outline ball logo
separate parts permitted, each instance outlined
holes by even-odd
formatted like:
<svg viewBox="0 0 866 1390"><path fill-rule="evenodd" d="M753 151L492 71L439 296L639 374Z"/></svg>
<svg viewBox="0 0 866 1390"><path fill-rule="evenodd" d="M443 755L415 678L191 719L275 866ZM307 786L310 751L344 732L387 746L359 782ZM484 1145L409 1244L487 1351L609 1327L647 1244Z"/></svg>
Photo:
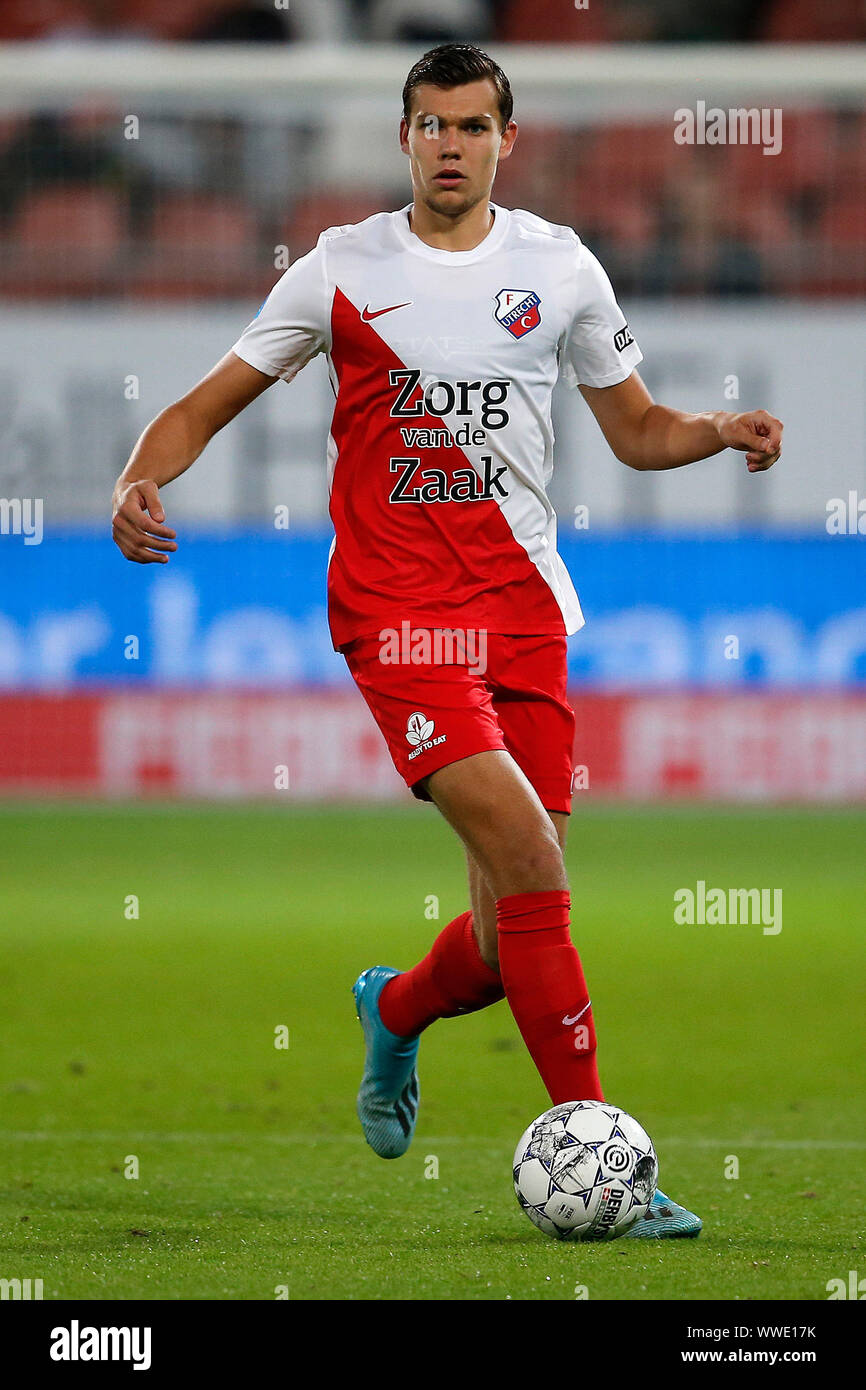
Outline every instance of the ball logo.
<svg viewBox="0 0 866 1390"><path fill-rule="evenodd" d="M415 712L409 718L407 723L406 738L409 744L414 747L430 738L434 729L434 721L429 719L421 712Z"/></svg>
<svg viewBox="0 0 866 1390"><path fill-rule="evenodd" d="M602 1214L598 1226L603 1229L611 1226L615 1221L620 1211L624 1197L624 1193L618 1189L604 1188L602 1195Z"/></svg>
<svg viewBox="0 0 866 1390"><path fill-rule="evenodd" d="M535 291L503 289L496 296L495 318L502 324L513 337L520 339L539 325L541 318L539 309L540 298Z"/></svg>
<svg viewBox="0 0 866 1390"><path fill-rule="evenodd" d="M601 1155L602 1164L609 1173L618 1175L624 1173L631 1167L633 1159L630 1150L622 1144L617 1142L610 1142L605 1147Z"/></svg>

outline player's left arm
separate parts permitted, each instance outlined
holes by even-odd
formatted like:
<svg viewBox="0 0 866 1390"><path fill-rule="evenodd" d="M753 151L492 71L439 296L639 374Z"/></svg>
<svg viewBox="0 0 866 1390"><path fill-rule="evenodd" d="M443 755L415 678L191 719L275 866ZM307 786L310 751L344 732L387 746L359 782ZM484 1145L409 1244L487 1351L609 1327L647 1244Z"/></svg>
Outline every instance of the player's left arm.
<svg viewBox="0 0 866 1390"><path fill-rule="evenodd" d="M622 462L638 471L671 469L713 456L728 447L745 452L748 471L758 472L768 469L780 457L783 426L781 422L762 409L735 414L721 410L692 415L655 403L637 372L633 371L626 380L616 385L598 388L581 385L580 389L615 456Z"/></svg>

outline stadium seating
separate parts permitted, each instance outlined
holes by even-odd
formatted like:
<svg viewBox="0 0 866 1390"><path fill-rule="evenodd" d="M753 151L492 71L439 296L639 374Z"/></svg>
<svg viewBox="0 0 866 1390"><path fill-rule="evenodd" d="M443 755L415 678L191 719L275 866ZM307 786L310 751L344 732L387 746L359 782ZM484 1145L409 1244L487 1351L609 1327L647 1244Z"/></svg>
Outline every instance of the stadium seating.
<svg viewBox="0 0 866 1390"><path fill-rule="evenodd" d="M268 263L258 252L257 227L254 214L245 202L227 197L187 194L163 196L156 206L148 237L136 254L130 276L132 286L137 292L150 296L182 296L246 294L267 280Z"/></svg>
<svg viewBox="0 0 866 1390"><path fill-rule="evenodd" d="M508 42L583 43L712 39L748 41L755 38L779 42L846 42L866 39L866 13L861 0L836 0L823 4L811 0L775 0L770 4L730 4L725 7L696 7L687 0L658 7L626 0L593 1L580 8L571 0L442 0L437 6L420 6L417 0L314 0L309 4L292 4L277 16L266 0L124 0L95 6L84 0L2 0L0 7L0 41L102 37L139 37L167 40L206 38L295 38L323 41L345 40L352 31L363 40L435 41L452 37L485 41L492 37ZM271 18L266 28L259 17Z"/></svg>
<svg viewBox="0 0 866 1390"><path fill-rule="evenodd" d="M281 240L288 245L294 259L314 248L322 229L360 221L377 212L391 209L399 204L372 191L367 193L322 190L301 198L281 230Z"/></svg>
<svg viewBox="0 0 866 1390"><path fill-rule="evenodd" d="M861 0L833 0L823 4L810 0L775 0L759 36L767 42L830 42L863 41L866 37L866 9Z"/></svg>
<svg viewBox="0 0 866 1390"><path fill-rule="evenodd" d="M0 289L6 295L102 295L117 292L121 267L121 254L126 233L124 205L116 192L108 188L58 185L34 192L23 199L14 218L0 261Z"/></svg>
<svg viewBox="0 0 866 1390"><path fill-rule="evenodd" d="M565 3L561 0L533 0L532 5L523 0L509 0L504 7L498 27L498 36L505 42L524 43L540 42L552 43L606 42L616 36L610 25L607 6L591 3L584 9L577 9L573 3Z"/></svg>

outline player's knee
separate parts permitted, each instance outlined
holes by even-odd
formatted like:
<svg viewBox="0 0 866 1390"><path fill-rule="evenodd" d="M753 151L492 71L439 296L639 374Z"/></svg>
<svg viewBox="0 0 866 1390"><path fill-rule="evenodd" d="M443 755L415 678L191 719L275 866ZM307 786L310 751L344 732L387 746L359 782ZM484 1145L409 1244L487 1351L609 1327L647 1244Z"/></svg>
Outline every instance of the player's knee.
<svg viewBox="0 0 866 1390"><path fill-rule="evenodd" d="M538 891L550 891L565 888L567 884L563 855L555 831L552 826L549 831L542 829L519 843L507 846L499 858L500 882L509 886L499 895Z"/></svg>

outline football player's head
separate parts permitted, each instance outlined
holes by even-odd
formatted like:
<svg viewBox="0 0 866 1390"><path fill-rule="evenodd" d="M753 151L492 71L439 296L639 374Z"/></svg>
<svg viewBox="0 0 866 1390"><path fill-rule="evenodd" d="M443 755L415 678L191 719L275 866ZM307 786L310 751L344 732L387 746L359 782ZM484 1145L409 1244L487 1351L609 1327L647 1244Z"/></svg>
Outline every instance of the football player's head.
<svg viewBox="0 0 866 1390"><path fill-rule="evenodd" d="M400 143L409 160L414 195L435 212L448 217L460 217L490 195L499 159L509 156L518 130L512 118L513 100L508 77L485 51L470 43L446 43L430 50L411 69L403 89L403 115L400 126Z"/></svg>

